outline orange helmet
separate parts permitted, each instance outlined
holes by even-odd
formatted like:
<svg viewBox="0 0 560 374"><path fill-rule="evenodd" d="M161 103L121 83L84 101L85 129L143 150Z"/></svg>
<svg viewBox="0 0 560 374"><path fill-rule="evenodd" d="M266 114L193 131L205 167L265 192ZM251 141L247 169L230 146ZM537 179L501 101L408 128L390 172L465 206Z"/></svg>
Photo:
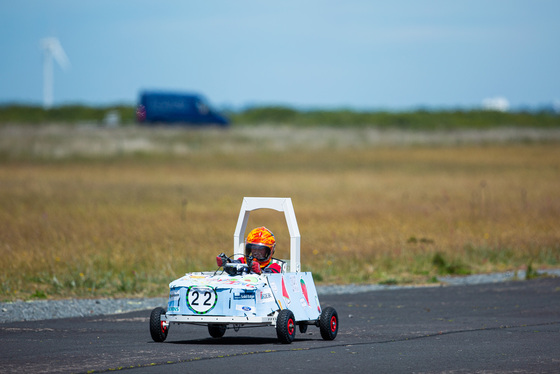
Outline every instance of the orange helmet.
<svg viewBox="0 0 560 374"><path fill-rule="evenodd" d="M245 253L246 256L252 255L255 260L263 267L267 266L270 262L276 245L275 237L271 231L265 227L259 227L252 230L248 235L246 240Z"/></svg>

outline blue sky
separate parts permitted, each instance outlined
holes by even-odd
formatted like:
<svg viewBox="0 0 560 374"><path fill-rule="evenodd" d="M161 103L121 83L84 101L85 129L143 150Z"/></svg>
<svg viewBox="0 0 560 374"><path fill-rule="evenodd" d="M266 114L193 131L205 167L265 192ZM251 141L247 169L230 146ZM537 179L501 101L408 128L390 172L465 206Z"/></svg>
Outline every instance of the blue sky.
<svg viewBox="0 0 560 374"><path fill-rule="evenodd" d="M68 69L54 68L54 105L78 103L92 105L133 104L143 88L202 92L215 106L237 108L249 105L288 105L307 108L339 108L400 110L420 107L435 108L477 107L488 97L505 97L512 106L541 106L560 100L560 2L555 0L528 1L510 0L441 0L347 1L315 0L270 2L253 0L159 1L133 0L0 0L0 104L14 102L41 104L43 100L43 57L40 45L41 38L53 36L59 39L71 63Z"/></svg>

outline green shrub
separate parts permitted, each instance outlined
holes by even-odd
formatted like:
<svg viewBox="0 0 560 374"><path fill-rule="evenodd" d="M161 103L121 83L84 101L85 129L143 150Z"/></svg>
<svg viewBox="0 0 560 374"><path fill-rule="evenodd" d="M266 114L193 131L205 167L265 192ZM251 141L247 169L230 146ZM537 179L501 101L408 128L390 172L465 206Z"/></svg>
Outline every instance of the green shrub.
<svg viewBox="0 0 560 374"><path fill-rule="evenodd" d="M368 127L425 130L435 130L476 128L480 129L498 127L534 127L545 128L560 127L560 116L551 112L501 112L482 110L445 110L433 111L423 110L390 112L386 111L361 111L346 109L320 110L299 110L284 106L262 106L226 113L234 125L248 125L277 124L304 127L325 126L342 128L351 127ZM39 106L15 104L0 106L0 124L13 123L42 124L51 122L62 123L87 123L102 124L108 112L117 112L123 125L135 123L135 105L100 106L70 105L58 106L48 110Z"/></svg>

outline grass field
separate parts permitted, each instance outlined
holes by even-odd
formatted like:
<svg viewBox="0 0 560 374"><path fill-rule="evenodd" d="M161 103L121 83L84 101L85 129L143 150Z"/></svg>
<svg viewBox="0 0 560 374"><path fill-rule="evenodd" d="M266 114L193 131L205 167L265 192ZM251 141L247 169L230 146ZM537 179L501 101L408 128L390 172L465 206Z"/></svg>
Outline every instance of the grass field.
<svg viewBox="0 0 560 374"><path fill-rule="evenodd" d="M560 142L556 132L509 132L450 133L379 132L372 130L241 128L228 130L140 129L110 129L49 126L41 129L15 126L0 128L0 291L2 300L37 298L129 296L166 296L168 283L185 272L215 269L215 256L222 251L231 254L237 217L243 196L265 196L292 197L302 237L302 264L305 271L312 271L317 283L360 283L415 284L435 282L438 275L476 273L560 266ZM288 256L289 237L282 214L257 210L251 217L249 226L267 225L278 238L277 258Z"/></svg>

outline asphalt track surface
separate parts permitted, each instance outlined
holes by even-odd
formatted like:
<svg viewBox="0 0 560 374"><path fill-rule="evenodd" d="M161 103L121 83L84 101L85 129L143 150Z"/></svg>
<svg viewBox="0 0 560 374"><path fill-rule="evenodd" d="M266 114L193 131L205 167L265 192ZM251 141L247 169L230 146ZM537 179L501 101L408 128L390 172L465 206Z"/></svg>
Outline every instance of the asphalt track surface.
<svg viewBox="0 0 560 374"><path fill-rule="evenodd" d="M305 334L297 333L295 341L289 345L279 344L274 327L228 330L223 338L216 339L209 337L206 327L189 325L172 325L167 339L163 344L151 341L148 325L149 310L107 316L6 323L0 325L0 372L107 372L117 370L134 373L250 373L255 372L350 373L560 373L560 277L532 280L478 285L406 289L325 296L320 297L321 306L334 306L339 314L339 333L334 341L322 341L318 328L311 326Z"/></svg>

